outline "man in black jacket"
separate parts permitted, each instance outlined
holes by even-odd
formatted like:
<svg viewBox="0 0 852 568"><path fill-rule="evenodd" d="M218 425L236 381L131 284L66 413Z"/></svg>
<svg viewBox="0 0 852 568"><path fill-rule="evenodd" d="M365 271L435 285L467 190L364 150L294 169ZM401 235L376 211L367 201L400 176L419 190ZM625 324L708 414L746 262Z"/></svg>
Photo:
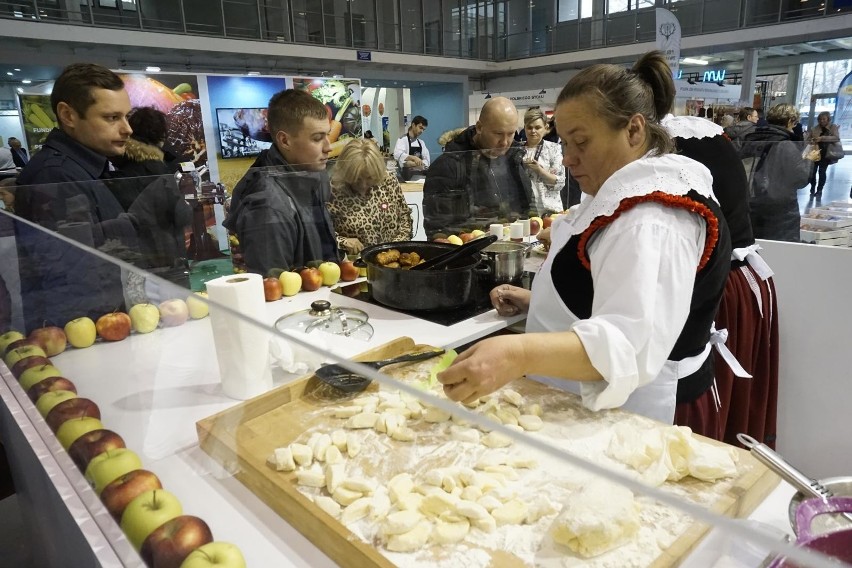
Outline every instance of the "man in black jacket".
<svg viewBox="0 0 852 568"><path fill-rule="evenodd" d="M313 260L339 260L340 256L327 204L331 197L329 180L325 170L331 148L328 137L330 126L324 105L305 91L290 89L278 93L271 98L268 109L269 130L273 135L274 145L268 150L263 151L234 189L229 213L223 225L238 236L246 267L251 271L265 275L273 268L287 270L300 267Z"/></svg>
<svg viewBox="0 0 852 568"><path fill-rule="evenodd" d="M29 157L25 148L23 148L19 140L15 137L10 137L8 140L8 144L12 154L14 163L16 167L23 168L29 160Z"/></svg>
<svg viewBox="0 0 852 568"><path fill-rule="evenodd" d="M431 237L436 233L458 233L476 229L487 229L490 223L511 221L529 213L533 201L530 181L523 164L525 150L513 141L518 121L518 113L513 103L505 97L495 97L486 102L475 126L468 127L447 144L442 155L435 160L427 172L423 200L425 231Z"/></svg>
<svg viewBox="0 0 852 568"><path fill-rule="evenodd" d="M18 215L51 231L59 232L87 246L122 253L135 248L135 233L119 202L100 180L107 177L111 168L109 158L123 154L131 131L126 118L132 106L122 81L115 73L99 65L81 63L68 66L56 81L51 94L51 105L60 125L49 133L41 150L32 156L18 178L14 210ZM123 293L119 268L87 251L56 238L47 232L17 223L16 230L21 270L24 313L28 330L49 323L61 326L71 319L86 316L96 319L105 313L123 308Z"/></svg>

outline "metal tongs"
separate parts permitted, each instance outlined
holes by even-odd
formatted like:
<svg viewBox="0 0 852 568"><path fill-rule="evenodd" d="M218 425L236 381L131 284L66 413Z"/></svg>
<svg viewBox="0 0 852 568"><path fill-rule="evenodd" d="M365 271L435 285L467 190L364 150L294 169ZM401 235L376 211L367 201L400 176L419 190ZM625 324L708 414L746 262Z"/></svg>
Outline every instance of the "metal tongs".
<svg viewBox="0 0 852 568"><path fill-rule="evenodd" d="M793 486L807 498L816 498L825 501L834 496L833 492L817 481L806 476L772 449L747 434L739 433L737 437L738 441L746 447L756 459ZM852 521L852 513L841 513L847 521Z"/></svg>

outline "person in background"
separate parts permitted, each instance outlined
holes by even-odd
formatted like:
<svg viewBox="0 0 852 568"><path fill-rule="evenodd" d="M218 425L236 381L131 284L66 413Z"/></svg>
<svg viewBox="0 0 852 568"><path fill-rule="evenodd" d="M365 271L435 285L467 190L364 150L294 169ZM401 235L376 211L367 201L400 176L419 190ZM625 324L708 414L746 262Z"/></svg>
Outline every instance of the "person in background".
<svg viewBox="0 0 852 568"><path fill-rule="evenodd" d="M544 136L547 128L544 114L539 108L535 107L527 110L524 115L524 129L526 133L524 165L526 166L535 200L535 208L539 215L561 211L565 209L561 194L566 180L564 167L562 163L562 153L558 144L544 140Z"/></svg>
<svg viewBox="0 0 852 568"><path fill-rule="evenodd" d="M17 167L14 161L12 152L9 148L0 147L0 177L8 177L17 175Z"/></svg>
<svg viewBox="0 0 852 568"><path fill-rule="evenodd" d="M166 164L165 159L175 159L171 154L167 156L163 149L167 131L167 122L166 115L153 107L140 107L132 110L128 120L133 132L127 142L125 154L113 160L121 178L140 178L170 174L170 169ZM153 180L141 180L137 184L130 183L112 184L113 190L124 209L128 210L144 188Z"/></svg>
<svg viewBox="0 0 852 568"><path fill-rule="evenodd" d="M819 112L818 119L818 125L808 132L808 139L809 143L817 144L820 150L820 160L814 162L809 181L810 185L810 194L820 198L826 182L827 174L827 169L830 164L836 163L837 160L830 159L827 154L829 145L840 141L839 125L831 123L831 115L828 111Z"/></svg>
<svg viewBox="0 0 852 568"><path fill-rule="evenodd" d="M250 271L265 275L272 269L288 270L301 267L314 260L340 260L333 223L328 210L331 192L326 166L331 148L328 137L330 126L324 105L304 90L287 89L274 95L268 104L268 124L274 143L271 148L262 152L249 170L234 188L229 213L223 225L238 237L246 266Z"/></svg>
<svg viewBox="0 0 852 568"><path fill-rule="evenodd" d="M735 121L733 116L729 114L726 114L721 117L719 124L722 128L728 127L733 125Z"/></svg>
<svg viewBox="0 0 852 568"><path fill-rule="evenodd" d="M529 177L523 162L524 148L513 143L513 139L518 119L518 113L512 101L504 97L494 97L485 102L476 125L464 129L446 144L444 153L436 159L427 172L423 196L424 226L428 237L432 238L435 233L457 233L477 229L485 229L491 223L513 220L528 214L535 203Z"/></svg>
<svg viewBox="0 0 852 568"><path fill-rule="evenodd" d="M109 160L123 154L132 131L127 120L131 107L129 97L120 78L110 70L96 64L77 63L67 66L55 82L51 95L51 105L60 126L49 133L41 150L32 156L18 177L14 208L18 215L49 230L63 233L85 245L101 249L131 262L137 248L135 232L121 205L103 181L113 168ZM120 270L117 266L23 224L16 224L25 318L28 329L44 326L45 321L60 326L75 318L87 316L95 320L102 315L122 308L124 301Z"/></svg>
<svg viewBox="0 0 852 568"><path fill-rule="evenodd" d="M724 128L724 134L730 139L734 146L735 150L741 151L743 141L746 135L750 133L755 129L758 116L757 111L751 107L742 107L738 113L737 122L733 125Z"/></svg>
<svg viewBox="0 0 852 568"><path fill-rule="evenodd" d="M428 149L420 138L428 126L428 119L418 115L413 118L405 136L398 139L394 148L393 155L402 171L402 178L407 181L416 173L427 169L431 162Z"/></svg>
<svg viewBox="0 0 852 568"><path fill-rule="evenodd" d="M729 273L715 319L716 334L715 383L712 390L690 403L677 404L674 424L690 427L696 433L735 445L739 445L736 435L741 432L774 447L776 432L779 360L778 317L777 298L771 269L758 253L749 216L748 181L737 151L720 127L695 117L667 115L661 122L671 136L680 155L696 160L709 169L713 180L713 192L718 200L731 234L732 250ZM725 348L733 355L733 361L728 357Z"/></svg>
<svg viewBox="0 0 852 568"><path fill-rule="evenodd" d="M552 116L547 123L547 130L543 138L545 141L552 142L559 144L560 140L556 127L554 118Z"/></svg>
<svg viewBox="0 0 852 568"><path fill-rule="evenodd" d="M8 144L10 148L13 158L16 167L23 168L29 160L29 157L25 148L23 148L19 140L15 137L10 137L8 140Z"/></svg>
<svg viewBox="0 0 852 568"><path fill-rule="evenodd" d="M371 141L373 143L377 146L379 145L379 141L374 136L371 130L366 130L364 134L364 139L367 140Z"/></svg>
<svg viewBox="0 0 852 568"><path fill-rule="evenodd" d="M695 161L673 153L673 142L657 120L667 113L675 92L672 74L661 51L645 54L630 70L618 65L594 65L573 76L557 98L555 116L563 146L564 161L588 196L569 216L558 219L551 227L552 242L549 253L530 290L503 284L491 291L491 301L501 316L528 312L526 333L488 338L467 349L438 377L449 399L471 402L524 375L566 390L580 391L583 405L592 410L620 407L671 425L678 396L700 397L712 384L713 370L708 348L712 324L729 269L730 237L724 218L713 196L711 172Z"/></svg>
<svg viewBox="0 0 852 568"><path fill-rule="evenodd" d="M365 247L386 242L410 240L412 236L412 224L411 211L404 198L400 185L394 173L386 171L384 159L375 144L367 140L356 140L347 144L336 161L331 177L333 198L328 207L336 230L338 246L348 254L359 254Z"/></svg>
<svg viewBox="0 0 852 568"><path fill-rule="evenodd" d="M803 143L792 141L792 129L799 119L799 113L795 106L788 104L780 104L772 107L767 114L768 125L756 127L754 131L745 137L741 154L749 181L751 223L755 238L800 242L800 213L796 191L805 186L811 173L812 163L802 157Z"/></svg>

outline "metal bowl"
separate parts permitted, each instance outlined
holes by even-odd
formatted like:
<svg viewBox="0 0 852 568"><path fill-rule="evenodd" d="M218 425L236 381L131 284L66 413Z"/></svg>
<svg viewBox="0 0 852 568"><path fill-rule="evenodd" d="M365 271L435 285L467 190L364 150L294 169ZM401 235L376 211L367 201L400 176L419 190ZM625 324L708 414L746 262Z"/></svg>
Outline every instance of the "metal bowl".
<svg viewBox="0 0 852 568"><path fill-rule="evenodd" d="M836 497L852 497L852 476L846 476L844 477L838 477L826 478L819 481L822 485L832 492ZM796 518L796 510L801 502L806 497L798 491L792 498L788 507L788 515L793 531L797 533Z"/></svg>

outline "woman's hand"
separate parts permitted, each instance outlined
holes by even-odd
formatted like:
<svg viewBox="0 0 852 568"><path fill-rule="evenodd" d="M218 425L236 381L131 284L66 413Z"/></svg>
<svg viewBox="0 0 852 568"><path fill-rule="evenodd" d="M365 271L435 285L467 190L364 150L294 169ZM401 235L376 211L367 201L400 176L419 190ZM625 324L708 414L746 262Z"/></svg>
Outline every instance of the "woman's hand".
<svg viewBox="0 0 852 568"><path fill-rule="evenodd" d="M444 386L444 393L449 399L460 402L472 402L499 389L511 381L521 377L525 372L525 358L520 335L507 335L486 339L476 344L459 355L450 367L436 376Z"/></svg>
<svg viewBox="0 0 852 568"><path fill-rule="evenodd" d="M500 316L512 316L528 312L531 294L530 290L507 284L496 286L490 293L490 301Z"/></svg>
<svg viewBox="0 0 852 568"><path fill-rule="evenodd" d="M355 238L345 238L342 243L343 248L345 249L348 254L358 254L365 248L359 239Z"/></svg>

